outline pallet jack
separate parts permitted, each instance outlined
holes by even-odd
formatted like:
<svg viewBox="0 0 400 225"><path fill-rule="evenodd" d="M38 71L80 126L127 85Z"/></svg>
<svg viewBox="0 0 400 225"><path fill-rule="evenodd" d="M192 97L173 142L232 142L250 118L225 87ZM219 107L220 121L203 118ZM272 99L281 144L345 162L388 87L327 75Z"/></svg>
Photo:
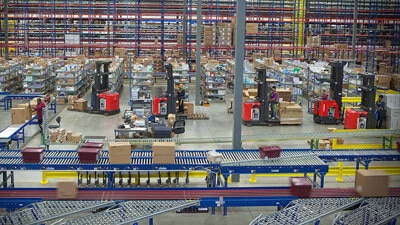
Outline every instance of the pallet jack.
<svg viewBox="0 0 400 225"><path fill-rule="evenodd" d="M94 76L94 83L92 86L92 107L90 107L84 112L90 113L108 115L112 115L120 113L119 100L119 93L114 90L109 90L109 67L111 63L110 61L96 61L96 72Z"/></svg>
<svg viewBox="0 0 400 225"><path fill-rule="evenodd" d="M258 86L258 92L256 98L253 100L248 100L243 103L242 120L242 124L249 126L255 125L262 126L271 126L280 124L280 120L276 118L275 119L269 118L269 105L268 103L270 90L269 85L272 83L277 83L278 81L274 79L267 79L266 74L266 69L262 68L258 68L258 78L257 82Z"/></svg>
<svg viewBox="0 0 400 225"><path fill-rule="evenodd" d="M152 103L152 114L158 116L163 117L167 117L169 113L170 114L176 114L176 107L174 79L173 74L172 65L168 63L165 67L167 72L166 76L167 84L167 91L163 95L157 96L154 97Z"/></svg>
<svg viewBox="0 0 400 225"><path fill-rule="evenodd" d="M343 74L343 68L344 66L342 62L331 62L331 75L330 79L319 79L318 81L322 82L326 82L330 83L330 91L332 95L332 100L326 100L316 99L314 100L313 119L315 123L328 124L337 124L342 123L343 116L342 101Z"/></svg>

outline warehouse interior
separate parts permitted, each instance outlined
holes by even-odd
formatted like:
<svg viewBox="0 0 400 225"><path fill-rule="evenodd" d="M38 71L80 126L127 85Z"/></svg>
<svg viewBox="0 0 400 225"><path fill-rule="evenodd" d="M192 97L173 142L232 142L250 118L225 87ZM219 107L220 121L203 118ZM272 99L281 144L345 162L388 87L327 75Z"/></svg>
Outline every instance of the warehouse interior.
<svg viewBox="0 0 400 225"><path fill-rule="evenodd" d="M0 0L0 224L259 224L395 224L400 215L400 135L400 1L364 0L327 1L299 0L256 0L252 1L208 0L118 1L114 0L62 1ZM38 100L44 102L43 110Z"/></svg>

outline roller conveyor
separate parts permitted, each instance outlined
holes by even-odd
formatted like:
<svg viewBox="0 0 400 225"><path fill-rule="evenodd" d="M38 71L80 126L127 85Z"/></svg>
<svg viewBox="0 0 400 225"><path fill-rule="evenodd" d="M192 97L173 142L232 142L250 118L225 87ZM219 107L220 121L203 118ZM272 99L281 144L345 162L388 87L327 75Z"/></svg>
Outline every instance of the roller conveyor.
<svg viewBox="0 0 400 225"><path fill-rule="evenodd" d="M396 197L385 197L383 198L372 198L364 200L365 205L361 207L351 211L338 216L335 220L333 224L336 225L343 225L347 224L358 225L372 225L386 224L394 219L400 215L400 198Z"/></svg>
<svg viewBox="0 0 400 225"><path fill-rule="evenodd" d="M173 200L175 201L132 201L121 203L118 208L99 213L98 213L64 222L63 225L83 225L81 224L90 225L117 225L131 224L140 220L151 218L155 216L167 212L200 204L199 201Z"/></svg>
<svg viewBox="0 0 400 225"><path fill-rule="evenodd" d="M77 213L83 212L110 206L115 205L115 201L43 201L45 202L33 203L27 208L10 213L5 215L0 218L0 223L4 225L21 225L40 224L47 221L63 217Z"/></svg>
<svg viewBox="0 0 400 225"><path fill-rule="evenodd" d="M361 203L364 199L348 198L321 198L319 199L301 199L292 201L289 205L282 210L275 213L266 217L254 221L249 225L267 225L290 224L297 225L306 224L310 222L315 221L324 216L338 212L355 205Z"/></svg>

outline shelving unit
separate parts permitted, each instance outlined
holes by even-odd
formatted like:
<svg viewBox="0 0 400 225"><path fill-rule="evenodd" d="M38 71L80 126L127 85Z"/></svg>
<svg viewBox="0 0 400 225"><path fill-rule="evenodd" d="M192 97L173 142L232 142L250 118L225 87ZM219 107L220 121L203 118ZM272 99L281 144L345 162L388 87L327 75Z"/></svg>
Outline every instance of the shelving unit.
<svg viewBox="0 0 400 225"><path fill-rule="evenodd" d="M179 89L179 85L182 84L185 91L185 101L189 101L189 96L190 92L189 88L189 84L191 80L189 72L189 68L188 64L183 64L181 65L174 65L173 72L174 82L175 86L175 90L177 90Z"/></svg>
<svg viewBox="0 0 400 225"><path fill-rule="evenodd" d="M144 103L151 102L152 98L152 89L154 82L154 76L153 69L151 66L143 67L135 67L134 65L134 71L133 69L131 80L130 78L131 86L131 99L135 104L140 103Z"/></svg>
<svg viewBox="0 0 400 225"><path fill-rule="evenodd" d="M226 90L226 74L224 70L221 70L221 67L209 65L206 64L206 66L202 68L201 75L202 84L201 89L201 93L203 97L203 99L212 100L225 100Z"/></svg>
<svg viewBox="0 0 400 225"><path fill-rule="evenodd" d="M25 77L23 81L23 84L24 92L28 94L45 94L48 92L53 92L55 88L55 76L51 68L46 66L36 64L32 66L27 66L22 69L22 73L23 73Z"/></svg>
<svg viewBox="0 0 400 225"><path fill-rule="evenodd" d="M84 65L76 64L69 64L55 71L56 73L56 92L59 96L62 92L65 95L74 95L79 97L83 96L86 92L90 84L90 76L86 72Z"/></svg>
<svg viewBox="0 0 400 225"><path fill-rule="evenodd" d="M10 63L5 63L0 65L0 92L19 93L22 91L22 82L23 78L19 72L17 71L21 69L21 65L16 62L12 61L8 62Z"/></svg>

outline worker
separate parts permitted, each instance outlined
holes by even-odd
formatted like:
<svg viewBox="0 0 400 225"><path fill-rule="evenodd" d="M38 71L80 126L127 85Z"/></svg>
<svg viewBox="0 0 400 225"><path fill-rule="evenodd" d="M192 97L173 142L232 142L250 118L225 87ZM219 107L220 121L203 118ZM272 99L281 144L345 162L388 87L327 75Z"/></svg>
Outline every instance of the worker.
<svg viewBox="0 0 400 225"><path fill-rule="evenodd" d="M269 100L269 102L271 110L271 118L274 119L276 118L276 113L275 106L278 102L279 96L276 90L276 86L273 86L272 89Z"/></svg>
<svg viewBox="0 0 400 225"><path fill-rule="evenodd" d="M383 95L379 95L378 99L376 103L376 109L375 113L376 119L376 127L377 129L381 129L382 128L382 124L385 116L385 102L383 100Z"/></svg>
<svg viewBox="0 0 400 225"><path fill-rule="evenodd" d="M184 104L185 94L185 90L183 88L183 84L179 84L179 88L177 92L177 97L179 109L178 110L179 113L184 113Z"/></svg>
<svg viewBox="0 0 400 225"><path fill-rule="evenodd" d="M325 91L327 90L322 90L322 95L321 100L328 100L328 96L329 96L327 92Z"/></svg>
<svg viewBox="0 0 400 225"><path fill-rule="evenodd" d="M40 133L44 132L43 131L42 125L43 121L43 108L47 107L46 106L44 102L39 98L37 100L37 104L33 109L33 111L36 111L37 113L38 124L40 129Z"/></svg>
<svg viewBox="0 0 400 225"><path fill-rule="evenodd" d="M94 109L95 105L96 89L95 83L94 81L91 87L92 88L91 93L90 105L91 109Z"/></svg>

